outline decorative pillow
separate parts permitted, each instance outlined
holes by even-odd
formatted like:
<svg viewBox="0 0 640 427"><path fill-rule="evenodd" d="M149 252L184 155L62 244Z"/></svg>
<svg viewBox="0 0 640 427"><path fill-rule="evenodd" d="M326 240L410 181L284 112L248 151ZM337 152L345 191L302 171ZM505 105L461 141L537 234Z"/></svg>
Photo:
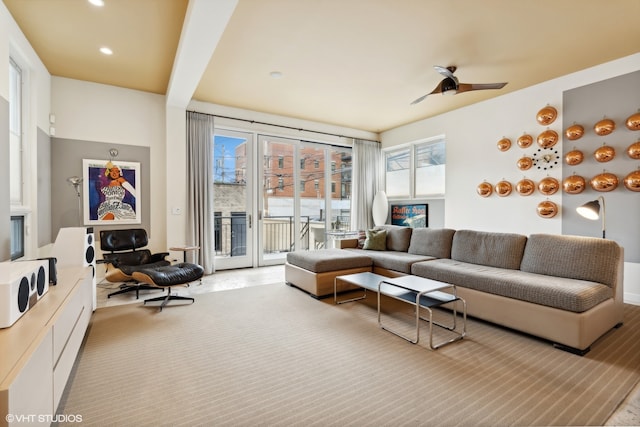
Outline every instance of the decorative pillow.
<svg viewBox="0 0 640 427"><path fill-rule="evenodd" d="M371 229L366 231L366 238L364 244L363 249L368 250L376 250L381 251L386 250L386 241L387 235L386 230Z"/></svg>
<svg viewBox="0 0 640 427"><path fill-rule="evenodd" d="M366 238L366 231L364 230L359 230L358 235L358 241L357 248L359 249L363 249Z"/></svg>

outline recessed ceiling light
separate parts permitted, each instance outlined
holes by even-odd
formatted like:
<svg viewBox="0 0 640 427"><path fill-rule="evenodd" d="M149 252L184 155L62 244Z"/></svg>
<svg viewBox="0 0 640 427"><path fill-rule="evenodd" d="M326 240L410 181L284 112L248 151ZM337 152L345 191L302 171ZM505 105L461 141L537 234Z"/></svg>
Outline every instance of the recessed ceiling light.
<svg viewBox="0 0 640 427"><path fill-rule="evenodd" d="M100 7L104 6L104 0L88 0L92 5Z"/></svg>
<svg viewBox="0 0 640 427"><path fill-rule="evenodd" d="M275 79L282 78L283 76L282 72L276 71L272 71L271 73L270 71L270 76Z"/></svg>
<svg viewBox="0 0 640 427"><path fill-rule="evenodd" d="M100 52L106 55L112 55L113 53L113 52L110 48L106 47L102 47L98 50L100 50Z"/></svg>

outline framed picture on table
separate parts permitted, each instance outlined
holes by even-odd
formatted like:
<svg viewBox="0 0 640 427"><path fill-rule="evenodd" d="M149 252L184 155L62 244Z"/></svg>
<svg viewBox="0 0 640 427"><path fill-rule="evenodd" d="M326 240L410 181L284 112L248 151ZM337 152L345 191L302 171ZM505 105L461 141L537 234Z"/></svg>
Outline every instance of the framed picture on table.
<svg viewBox="0 0 640 427"><path fill-rule="evenodd" d="M131 224L141 224L141 206L140 163L110 160L101 160L83 159L84 225Z"/></svg>

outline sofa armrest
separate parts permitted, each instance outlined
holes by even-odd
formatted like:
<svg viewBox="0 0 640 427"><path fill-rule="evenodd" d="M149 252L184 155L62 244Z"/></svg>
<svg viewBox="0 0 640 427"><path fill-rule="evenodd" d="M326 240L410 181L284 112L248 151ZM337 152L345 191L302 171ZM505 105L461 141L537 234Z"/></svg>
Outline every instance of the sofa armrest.
<svg viewBox="0 0 640 427"><path fill-rule="evenodd" d="M340 249L349 248L357 248L358 246L358 241L357 237L352 239L343 239L339 240L339 245Z"/></svg>

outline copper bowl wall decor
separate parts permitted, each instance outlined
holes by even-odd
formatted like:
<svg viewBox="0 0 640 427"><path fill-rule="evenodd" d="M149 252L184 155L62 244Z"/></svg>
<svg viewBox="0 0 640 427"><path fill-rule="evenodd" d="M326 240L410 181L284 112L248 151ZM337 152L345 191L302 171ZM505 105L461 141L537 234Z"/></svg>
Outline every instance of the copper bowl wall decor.
<svg viewBox="0 0 640 427"><path fill-rule="evenodd" d="M558 206L553 202L547 200L539 203L537 207L537 213L540 217L545 218L551 218L555 216L558 212Z"/></svg>
<svg viewBox="0 0 640 427"><path fill-rule="evenodd" d="M525 133L517 139L517 145L521 148L527 148L532 145L533 141L533 137L530 135Z"/></svg>
<svg viewBox="0 0 640 427"><path fill-rule="evenodd" d="M520 195L524 196L528 196L534 193L535 189L535 184L532 180L525 178L521 180L516 184L516 190Z"/></svg>
<svg viewBox="0 0 640 427"><path fill-rule="evenodd" d="M640 111L632 115L626 120L625 124L628 129L632 131L636 131L640 130Z"/></svg>
<svg viewBox="0 0 640 427"><path fill-rule="evenodd" d="M580 164L584 159L584 155L582 151L574 149L566 154L565 157L565 161L567 165L574 166Z"/></svg>
<svg viewBox="0 0 640 427"><path fill-rule="evenodd" d="M584 191L586 187L586 180L582 176L574 175L567 177L563 182L563 188L566 193L571 194L578 194Z"/></svg>
<svg viewBox="0 0 640 427"><path fill-rule="evenodd" d="M495 187L496 194L501 197L504 197L509 195L512 191L512 184L507 181L503 180L499 182L498 182Z"/></svg>
<svg viewBox="0 0 640 427"><path fill-rule="evenodd" d="M497 144L498 149L503 152L509 150L511 146L511 140L507 138L502 138Z"/></svg>
<svg viewBox="0 0 640 427"><path fill-rule="evenodd" d="M600 192L607 192L612 191L616 189L618 185L618 179L616 175L608 172L603 172L602 174L598 174L591 179L590 184L593 189Z"/></svg>
<svg viewBox="0 0 640 427"><path fill-rule="evenodd" d="M568 140L576 140L580 138L584 135L584 128L583 126L578 124L574 124L566 129L565 132L565 136L566 136Z"/></svg>
<svg viewBox="0 0 640 427"><path fill-rule="evenodd" d="M608 135L612 133L615 128L615 123L613 120L605 118L594 125L594 130L597 135L602 136Z"/></svg>
<svg viewBox="0 0 640 427"><path fill-rule="evenodd" d="M558 180L552 177L546 177L541 180L538 184L538 189L542 194L546 195L550 195L554 194L559 190L560 186Z"/></svg>
<svg viewBox="0 0 640 427"><path fill-rule="evenodd" d="M554 146L558 141L558 134L554 130L548 129L540 134L537 138L537 142L540 147L545 148L549 148Z"/></svg>
<svg viewBox="0 0 640 427"><path fill-rule="evenodd" d="M640 159L640 140L630 145L627 149L627 153L630 158L635 159Z"/></svg>
<svg viewBox="0 0 640 427"><path fill-rule="evenodd" d="M477 186L477 193L482 197L487 197L491 195L493 191L493 186L489 183L485 181Z"/></svg>
<svg viewBox="0 0 640 427"><path fill-rule="evenodd" d="M529 169L533 166L533 162L532 158L524 156L520 158L517 162L517 167L521 170L527 170Z"/></svg>
<svg viewBox="0 0 640 427"><path fill-rule="evenodd" d="M603 145L603 146L599 148L594 151L594 156L595 160L602 163L607 162L611 160L615 157L615 150L612 146Z"/></svg>
<svg viewBox="0 0 640 427"><path fill-rule="evenodd" d="M623 183L626 188L631 191L638 192L640 192L640 170L637 170L630 173L624 178Z"/></svg>
<svg viewBox="0 0 640 427"><path fill-rule="evenodd" d="M553 107L548 105L537 112L536 119L538 123L544 126L548 125L554 122L557 117L557 110Z"/></svg>

